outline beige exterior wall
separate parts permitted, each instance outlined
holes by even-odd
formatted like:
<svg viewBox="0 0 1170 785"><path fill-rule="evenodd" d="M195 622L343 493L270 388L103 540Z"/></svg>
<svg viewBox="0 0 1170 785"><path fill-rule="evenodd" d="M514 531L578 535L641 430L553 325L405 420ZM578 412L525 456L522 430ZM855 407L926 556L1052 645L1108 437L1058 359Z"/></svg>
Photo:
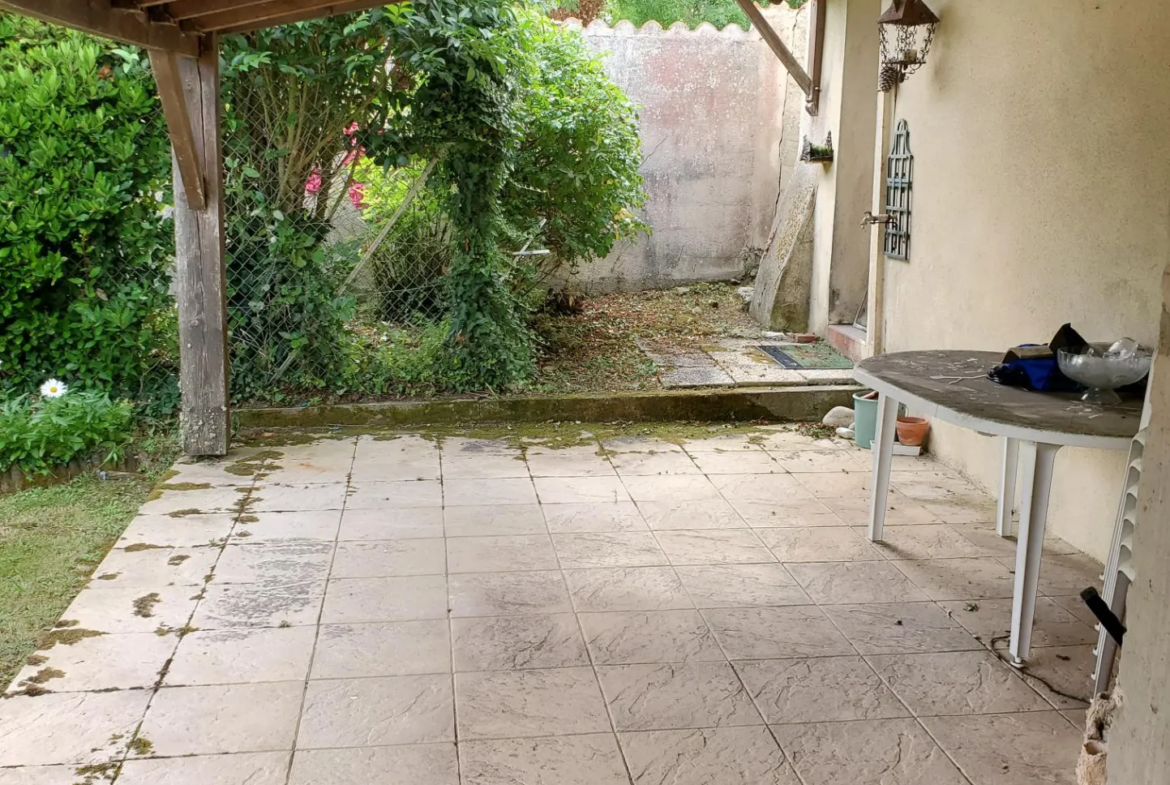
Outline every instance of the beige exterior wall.
<svg viewBox="0 0 1170 785"><path fill-rule="evenodd" d="M881 11L880 0L820 0L827 3L825 11L825 41L822 62L820 111L816 117L805 116L801 131L818 144L831 132L835 149L835 161L822 169L818 186L814 222L814 243L811 285L810 329L823 335L829 323L851 323L864 299L868 280L869 236L859 226L862 213L872 207L869 187L873 177L874 123L878 43L876 20Z"/></svg>
<svg viewBox="0 0 1170 785"><path fill-rule="evenodd" d="M883 319L886 352L925 348L1005 349L1017 343L1046 341L1067 320L1092 341L1128 335L1150 346L1156 342L1161 301L1159 282L1170 248L1166 218L1170 195L1170 48L1170 4L1138 1L1103 3L1092 0L929 0L942 20L927 65L898 90L893 115L908 120L915 159L910 261L885 260ZM1050 522L1054 533L1099 559L1107 552L1123 468L1122 454L1067 449L1058 456ZM994 441L940 423L931 439L935 454L990 489L997 483L998 455Z"/></svg>

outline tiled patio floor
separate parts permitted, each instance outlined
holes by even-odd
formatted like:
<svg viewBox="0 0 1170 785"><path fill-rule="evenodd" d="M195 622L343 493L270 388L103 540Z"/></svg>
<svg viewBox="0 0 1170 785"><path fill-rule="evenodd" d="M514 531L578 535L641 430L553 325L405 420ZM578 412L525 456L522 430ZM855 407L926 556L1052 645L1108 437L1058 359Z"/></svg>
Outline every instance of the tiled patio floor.
<svg viewBox="0 0 1170 785"><path fill-rule="evenodd" d="M677 445L645 438L555 449L464 439L346 437L261 453L262 480L227 472L226 463L184 465L170 483L192 484L148 502L61 622L61 642L39 654L13 685L31 677L50 693L0 700L0 784L44 785L108 780L128 785L236 785L401 783L405 785L1011 785L1074 782L1081 706L1002 664L985 646L1009 628L1012 544L994 536L991 500L926 459L897 459L886 545L873 546L864 538L869 453L776 429L752 440L740 434ZM1097 578L1094 566L1054 540L1043 567L1034 670L1061 692L1085 695L1094 633L1074 594Z"/></svg>

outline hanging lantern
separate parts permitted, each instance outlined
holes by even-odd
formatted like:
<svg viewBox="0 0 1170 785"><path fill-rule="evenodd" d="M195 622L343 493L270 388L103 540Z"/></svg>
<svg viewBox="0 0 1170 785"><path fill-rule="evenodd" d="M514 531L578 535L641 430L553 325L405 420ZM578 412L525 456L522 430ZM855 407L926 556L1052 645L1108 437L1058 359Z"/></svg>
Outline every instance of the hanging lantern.
<svg viewBox="0 0 1170 785"><path fill-rule="evenodd" d="M908 76L916 72L925 62L939 19L921 0L893 0L892 4L878 20L880 36L881 68L879 79L879 89L884 92L905 81Z"/></svg>

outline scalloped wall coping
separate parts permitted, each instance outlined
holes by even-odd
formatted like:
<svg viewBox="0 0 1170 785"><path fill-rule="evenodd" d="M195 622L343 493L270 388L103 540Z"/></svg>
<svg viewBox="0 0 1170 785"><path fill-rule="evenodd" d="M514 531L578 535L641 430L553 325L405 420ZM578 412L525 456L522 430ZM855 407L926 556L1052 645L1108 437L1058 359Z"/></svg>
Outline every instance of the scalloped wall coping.
<svg viewBox="0 0 1170 785"><path fill-rule="evenodd" d="M702 22L692 30L682 21L677 21L664 29L660 23L654 20L649 20L639 27L627 20L621 20L612 26L599 19L594 20L585 28L579 19L571 17L559 22L567 27L584 31L592 35L602 36L613 35L642 35L646 36L669 35L722 36L729 39L738 39L759 38L758 32L753 29L746 30L736 23L730 23L721 30L708 22Z"/></svg>

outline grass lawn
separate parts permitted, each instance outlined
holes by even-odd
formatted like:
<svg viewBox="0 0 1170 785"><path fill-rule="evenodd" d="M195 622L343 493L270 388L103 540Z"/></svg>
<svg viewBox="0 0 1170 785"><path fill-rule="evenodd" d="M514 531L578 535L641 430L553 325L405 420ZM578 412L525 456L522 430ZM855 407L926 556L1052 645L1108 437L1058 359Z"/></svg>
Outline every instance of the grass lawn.
<svg viewBox="0 0 1170 785"><path fill-rule="evenodd" d="M60 617L144 501L152 485L153 476L135 476L102 482L92 477L81 477L70 484L0 496L0 688L6 687L41 638Z"/></svg>

